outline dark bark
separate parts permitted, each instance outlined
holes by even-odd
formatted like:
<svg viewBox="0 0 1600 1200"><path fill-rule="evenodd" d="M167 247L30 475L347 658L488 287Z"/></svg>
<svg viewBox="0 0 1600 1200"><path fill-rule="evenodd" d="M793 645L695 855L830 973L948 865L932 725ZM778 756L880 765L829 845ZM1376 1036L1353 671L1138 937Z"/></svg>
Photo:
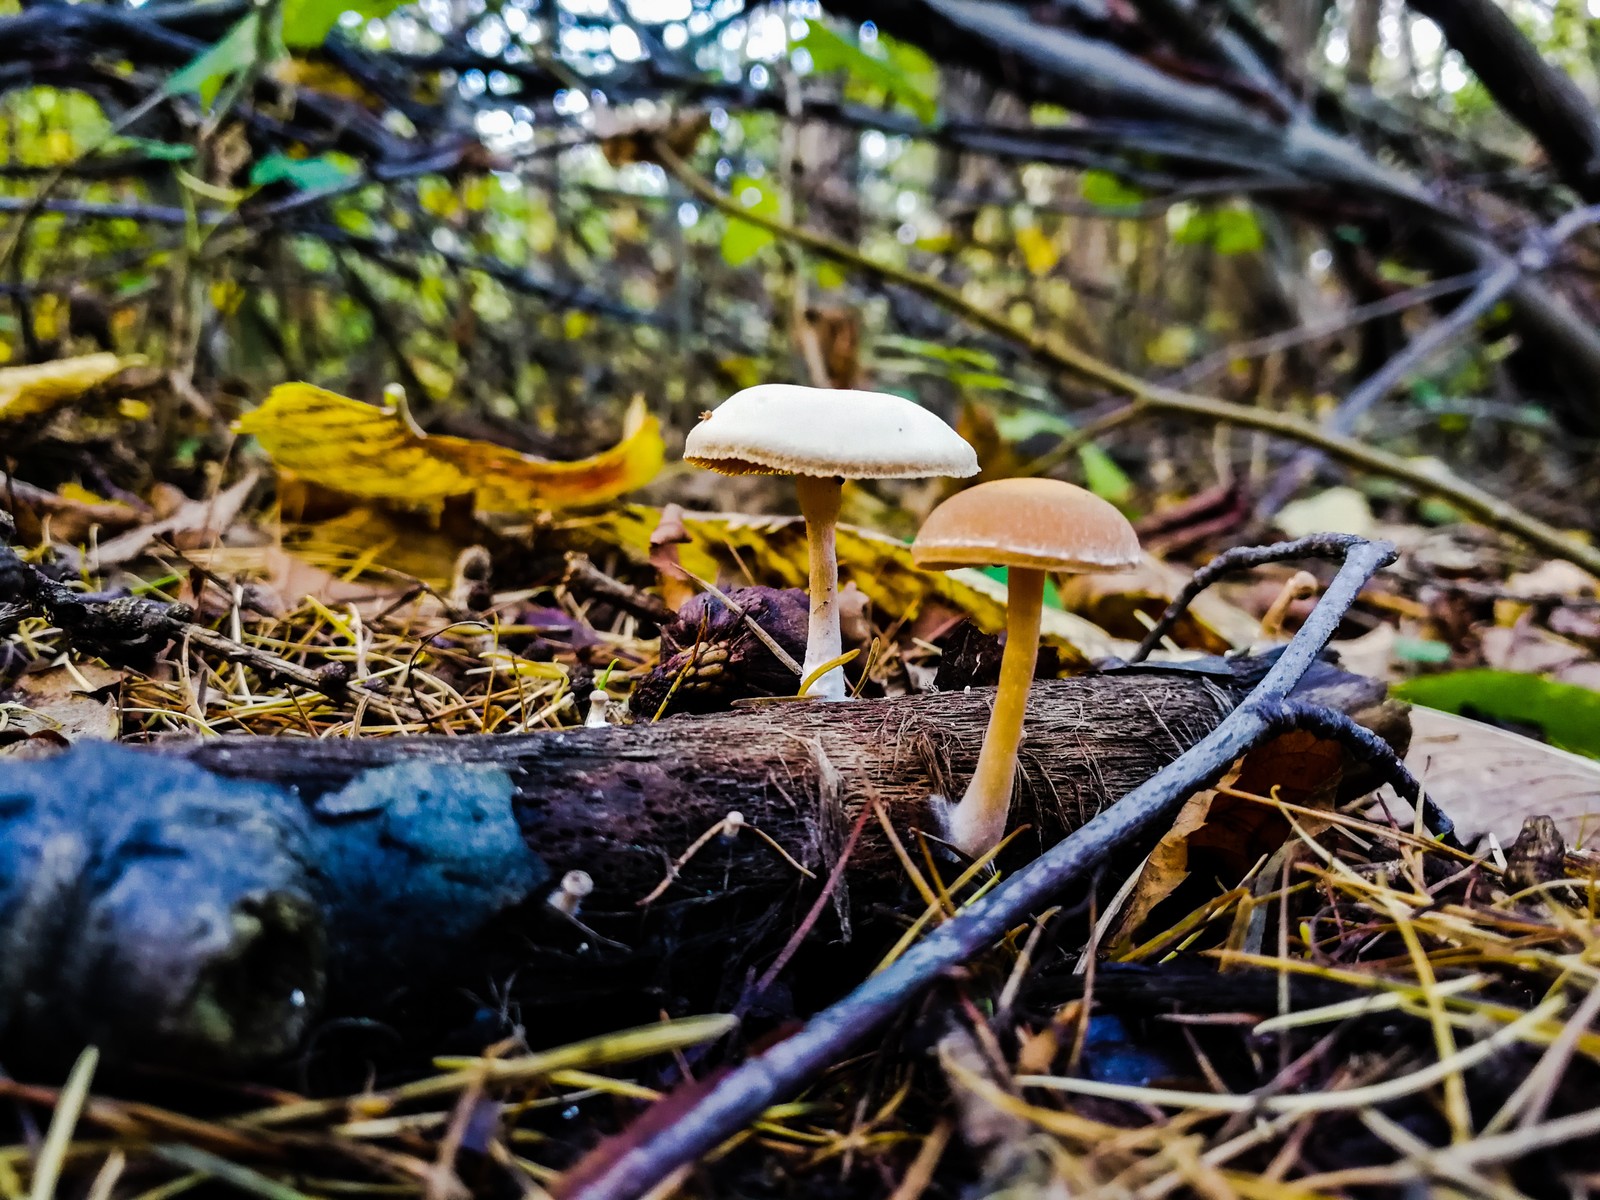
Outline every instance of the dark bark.
<svg viewBox="0 0 1600 1200"><path fill-rule="evenodd" d="M1589 203L1600 202L1600 115L1572 79L1547 61L1516 25L1507 11L1492 0L1408 0L1411 8L1437 23L1450 47L1459 53L1501 108L1538 141L1562 178Z"/></svg>
<svg viewBox="0 0 1600 1200"><path fill-rule="evenodd" d="M904 839L935 826L927 797L954 794L972 769L988 714L989 694L976 692L832 705L787 703L647 725L510 737L326 741L239 739L146 751L95 745L8 768L0 785L0 1040L11 1053L95 1041L111 1055L170 1058L212 1071L267 1059L292 1047L319 1013L334 1011L393 1020L465 1021L459 1005L442 1016L437 996L517 979L518 1005L639 1014L735 1001L745 978L790 935L832 866L863 803L879 800ZM1010 852L1020 862L1055 842L1215 728L1265 666L1261 659L1183 669L1136 669L1036 685L1030 709L1015 820L1031 826ZM902 871L877 821L868 820L821 933L882 951L878 913L905 910ZM1305 694L1347 712L1371 709L1383 686L1322 667ZM681 854L735 810L816 877L808 878L752 831L708 840L658 899L641 907ZM596 885L573 920L547 903L553 881L579 869Z"/></svg>

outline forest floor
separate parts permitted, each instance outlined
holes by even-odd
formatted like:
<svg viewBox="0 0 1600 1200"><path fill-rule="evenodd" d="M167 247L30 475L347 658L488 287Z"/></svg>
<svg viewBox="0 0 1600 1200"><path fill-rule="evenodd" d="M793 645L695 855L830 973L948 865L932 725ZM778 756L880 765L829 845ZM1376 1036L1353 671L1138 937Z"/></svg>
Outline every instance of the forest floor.
<svg viewBox="0 0 1600 1200"><path fill-rule="evenodd" d="M1580 1195L1599 1189L1597 857L1585 849L1584 815L1600 790L1600 590L1594 577L1467 524L1383 524L1364 514L1362 533L1396 542L1399 561L1362 590L1333 641L1344 667L1411 703L1408 763L1460 829L1466 851L1433 838L1388 792L1340 797L1340 760L1313 737L1279 740L1270 768L1237 771L1192 798L1150 856L1081 909L1042 910L905 1006L889 1026L652 1194L936 1197L976 1194L1291 1196L1398 1193L1421 1186L1469 1196ZM0 755L36 760L84 739L146 744L216 736L339 739L536 733L778 701L798 684L771 651L739 641L741 623L685 620L709 582L768 605L780 642L793 642L793 589L805 580L803 530L796 518L689 512L620 499L659 451L654 425L636 416L617 448L555 476L469 448L395 470L386 494L337 492L257 456L221 465L203 493L95 494L13 463L0 495L20 562L75 592L177 605L180 633L117 647L102 629L69 628L15 595L0 595ZM473 1036L364 1059L360 1037L330 1018L298 1059L218 1080L193 1064L99 1063L89 1050L65 1080L0 1076L16 1140L0 1149L0 1196L170 1197L219 1185L258 1196L588 1194L586 1181L708 1092L757 1035L716 1013L663 1013L660 1023L600 1033L524 1018L510 979L474 998L481 1024ZM861 696L901 697L992 680L1003 590L990 576L917 572L899 539L846 530L839 543L851 677ZM1197 564L1236 536L1212 520L1230 499L1141 526L1156 556L1131 575L1082 577L1053 593L1040 674L1070 674L1130 652ZM901 909L876 913L863 944L808 953L809 980L757 1024L775 1040L1007 880L978 870L951 879L907 853ZM1171 656L1273 647L1298 629L1331 573L1284 563L1231 579L1204 595L1166 641ZM549 486L577 505L487 522L482 498ZM440 462L473 478L477 502L405 503ZM1292 521L1348 520L1349 498L1335 489Z"/></svg>

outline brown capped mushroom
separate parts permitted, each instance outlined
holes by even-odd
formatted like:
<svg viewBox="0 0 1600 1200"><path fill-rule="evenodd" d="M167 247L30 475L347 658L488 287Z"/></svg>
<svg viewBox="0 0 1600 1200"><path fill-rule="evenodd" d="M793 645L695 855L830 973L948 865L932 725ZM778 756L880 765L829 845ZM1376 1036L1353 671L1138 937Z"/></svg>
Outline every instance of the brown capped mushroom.
<svg viewBox="0 0 1600 1200"><path fill-rule="evenodd" d="M1008 567L1007 637L991 719L973 777L962 799L946 816L948 840L965 853L976 858L994 847L1003 837L1010 806L1027 698L1037 657L1045 572L1082 573L1129 570L1141 562L1136 531L1113 505L1074 485L1049 479L1009 479L980 484L955 495L931 512L912 546L913 561L926 569L949 570L972 566L1002 565Z"/></svg>

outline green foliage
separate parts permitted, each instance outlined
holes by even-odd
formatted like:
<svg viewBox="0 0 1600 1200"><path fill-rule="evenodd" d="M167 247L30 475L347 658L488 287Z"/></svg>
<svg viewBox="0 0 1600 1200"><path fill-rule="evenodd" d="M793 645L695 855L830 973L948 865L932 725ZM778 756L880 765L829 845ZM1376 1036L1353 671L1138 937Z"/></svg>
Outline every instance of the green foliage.
<svg viewBox="0 0 1600 1200"><path fill-rule="evenodd" d="M1112 209L1128 208L1141 204L1145 199L1145 193L1108 171L1094 169L1083 173L1080 184L1080 193L1084 201L1097 207Z"/></svg>
<svg viewBox="0 0 1600 1200"><path fill-rule="evenodd" d="M1409 702L1458 714L1507 721L1540 729L1551 745L1600 759L1600 692L1536 675L1489 669L1472 669L1417 678L1397 685L1392 693Z"/></svg>
<svg viewBox="0 0 1600 1200"><path fill-rule="evenodd" d="M169 95L196 94L208 109L223 85L233 76L250 68L256 61L261 30L259 13L251 12L234 25L224 37L167 80L165 90Z"/></svg>
<svg viewBox="0 0 1600 1200"><path fill-rule="evenodd" d="M1438 665L1448 662L1451 652L1450 646L1444 642L1401 635L1395 638L1393 649L1394 656L1398 661L1429 665Z"/></svg>
<svg viewBox="0 0 1600 1200"><path fill-rule="evenodd" d="M300 190L315 191L337 187L350 181L356 173L325 155L311 158L295 159L276 152L254 164L249 180L255 187L285 181Z"/></svg>
<svg viewBox="0 0 1600 1200"><path fill-rule="evenodd" d="M1259 251L1264 243L1263 235L1253 214L1249 209L1240 207L1196 209L1174 232L1173 237L1178 244L1191 245L1209 245L1219 254L1230 255Z"/></svg>
<svg viewBox="0 0 1600 1200"><path fill-rule="evenodd" d="M282 22L282 35L284 43L291 49L319 47L344 13L353 10L365 19L384 18L399 7L405 0L284 0Z"/></svg>
<svg viewBox="0 0 1600 1200"><path fill-rule="evenodd" d="M1132 481L1106 452L1092 442L1078 448L1079 463L1084 473L1084 485L1094 494L1118 506L1125 506L1134 499L1134 487Z"/></svg>
<svg viewBox="0 0 1600 1200"><path fill-rule="evenodd" d="M118 136L109 140L100 146L99 154L107 156L135 153L149 160L169 162L183 162L192 160L196 154L195 148L189 145L139 137Z"/></svg>
<svg viewBox="0 0 1600 1200"><path fill-rule="evenodd" d="M747 263L774 241L774 235L757 225L730 217L721 244L721 253L724 260L730 267L738 267ZM775 218L779 215L779 198L769 182L739 175L732 182L730 193L748 210L759 215Z"/></svg>
<svg viewBox="0 0 1600 1200"><path fill-rule="evenodd" d="M937 117L937 69L923 52L881 34L876 40L883 54L881 58L868 53L856 42L848 40L820 21L808 20L808 34L795 45L807 51L817 72L824 73L843 70L855 84L880 91L909 110L925 124L931 124Z"/></svg>

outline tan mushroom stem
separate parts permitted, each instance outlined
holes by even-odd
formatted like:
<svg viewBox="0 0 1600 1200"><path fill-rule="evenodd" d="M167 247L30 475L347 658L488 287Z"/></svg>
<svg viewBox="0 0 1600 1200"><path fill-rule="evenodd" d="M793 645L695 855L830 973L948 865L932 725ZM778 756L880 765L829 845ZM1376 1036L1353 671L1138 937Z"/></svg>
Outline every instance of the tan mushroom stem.
<svg viewBox="0 0 1600 1200"><path fill-rule="evenodd" d="M806 523L808 536L810 616L806 651L802 668L802 678L808 677L821 665L842 655L842 646L837 595L837 561L835 532L841 505L841 482L838 478L796 475L796 483L801 511ZM847 695L843 668L836 666L812 683L806 694L826 700L844 700Z"/></svg>
<svg viewBox="0 0 1600 1200"><path fill-rule="evenodd" d="M1010 807L1026 706L1037 659L1045 572L1041 570L1013 566L1008 575L1007 639L1002 658L1000 678L988 727L975 772L961 801L949 815L948 830L951 842L964 853L976 858L994 847L1004 835Z"/></svg>

